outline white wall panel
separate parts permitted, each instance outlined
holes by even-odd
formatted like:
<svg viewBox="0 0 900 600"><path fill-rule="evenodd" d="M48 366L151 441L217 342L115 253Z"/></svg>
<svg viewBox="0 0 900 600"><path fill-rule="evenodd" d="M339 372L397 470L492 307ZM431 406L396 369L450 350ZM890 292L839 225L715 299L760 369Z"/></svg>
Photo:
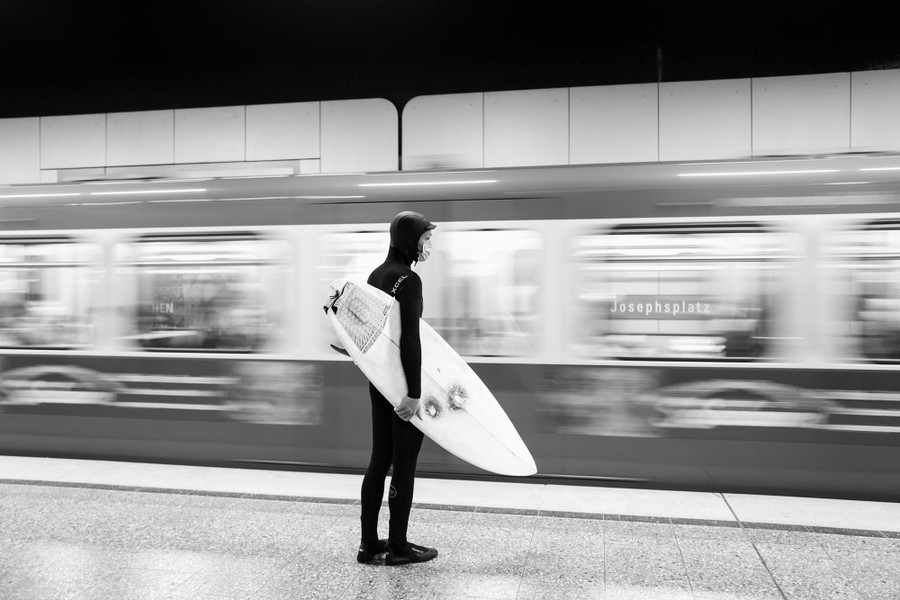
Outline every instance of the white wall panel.
<svg viewBox="0 0 900 600"><path fill-rule="evenodd" d="M763 78L753 80L753 155L790 154L847 151L850 146L850 73Z"/></svg>
<svg viewBox="0 0 900 600"><path fill-rule="evenodd" d="M174 157L176 163L227 162L245 161L245 106L240 106L175 110Z"/></svg>
<svg viewBox="0 0 900 600"><path fill-rule="evenodd" d="M169 110L111 113L107 115L107 166L170 164L174 161L174 110Z"/></svg>
<svg viewBox="0 0 900 600"><path fill-rule="evenodd" d="M568 164L569 129L568 122L569 113L567 88L486 93L484 102L485 122L485 167L495 167Z"/></svg>
<svg viewBox="0 0 900 600"><path fill-rule="evenodd" d="M857 72L851 74L851 145L854 150L900 151L900 69L875 71Z"/></svg>
<svg viewBox="0 0 900 600"><path fill-rule="evenodd" d="M746 79L712 81L661 83L659 93L659 160L663 161L744 158L752 156L751 115L751 81Z"/></svg>
<svg viewBox="0 0 900 600"><path fill-rule="evenodd" d="M484 93L479 93L418 96L407 103L402 112L403 170L441 168L481 168L484 164Z"/></svg>
<svg viewBox="0 0 900 600"><path fill-rule="evenodd" d="M569 124L570 152L569 163L574 164L657 161L659 156L658 103L658 84L645 84L579 87L570 88L570 115Z"/></svg>
<svg viewBox="0 0 900 600"><path fill-rule="evenodd" d="M306 159L320 157L320 102L304 102L263 105L251 105L246 107L246 161Z"/></svg>
<svg viewBox="0 0 900 600"><path fill-rule="evenodd" d="M299 175L320 174L321 172L321 161L318 159L301 159L299 167Z"/></svg>
<svg viewBox="0 0 900 600"><path fill-rule="evenodd" d="M0 184L24 184L40 182L40 118L22 118L0 119Z"/></svg>
<svg viewBox="0 0 900 600"><path fill-rule="evenodd" d="M104 166L106 162L106 114L89 114L82 115L41 117L41 169L59 169Z"/></svg>
<svg viewBox="0 0 900 600"><path fill-rule="evenodd" d="M383 99L365 99L321 102L321 173L397 171L399 160L398 112L392 103Z"/></svg>

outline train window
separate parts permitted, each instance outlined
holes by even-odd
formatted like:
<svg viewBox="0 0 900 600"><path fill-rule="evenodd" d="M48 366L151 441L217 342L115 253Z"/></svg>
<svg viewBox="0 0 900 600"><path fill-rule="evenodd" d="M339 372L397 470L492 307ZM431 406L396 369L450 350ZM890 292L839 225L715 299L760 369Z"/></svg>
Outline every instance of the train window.
<svg viewBox="0 0 900 600"><path fill-rule="evenodd" d="M326 283L338 278L347 278L365 281L373 269L383 262L388 250L390 239L388 231L360 231L356 232L336 233L323 235L319 247L322 254L320 263L325 272Z"/></svg>
<svg viewBox="0 0 900 600"><path fill-rule="evenodd" d="M320 253L318 261L320 266L322 298L324 304L328 284L335 279L344 278L366 281L371 271L383 261L387 253L390 239L389 231L356 231L352 232L331 233L322 235L317 245ZM328 319L320 319L320 334L331 343L339 344Z"/></svg>
<svg viewBox="0 0 900 600"><path fill-rule="evenodd" d="M91 292L96 272L90 266L94 253L94 247L88 244L56 239L31 239L27 240L0 240L0 347L56 348L73 348L88 346L92 340Z"/></svg>
<svg viewBox="0 0 900 600"><path fill-rule="evenodd" d="M584 235L576 239L573 260L575 281L572 335L574 349L581 355L600 358L733 359L752 359L769 354L770 329L776 296L784 291L787 253L783 239L777 234L752 225L717 226L621 227L608 233Z"/></svg>
<svg viewBox="0 0 900 600"><path fill-rule="evenodd" d="M440 250L447 263L439 280L444 303L441 316L432 325L460 354L472 356L521 356L533 353L539 311L537 300L541 279L542 237L534 230L469 230L444 232L440 238Z"/></svg>
<svg viewBox="0 0 900 600"><path fill-rule="evenodd" d="M835 232L831 248L830 269L832 291L830 307L834 308L827 321L832 325L838 355L844 358L862 358L880 362L900 362L900 222L873 223L864 229Z"/></svg>
<svg viewBox="0 0 900 600"><path fill-rule="evenodd" d="M455 231L439 228L435 235L435 251L430 259L420 267L425 288L439 290L437 297L426 296L425 301L425 319L461 354L472 356L517 356L532 353L538 310L536 298L540 282L540 261L542 240L538 232L518 230L485 230ZM389 241L388 232L349 232L324 235L320 246L322 253L323 283L342 277L366 279L371 271L384 260ZM325 335L333 339L330 326L323 320Z"/></svg>
<svg viewBox="0 0 900 600"><path fill-rule="evenodd" d="M134 284L126 287L135 295L129 304L132 309L132 330L126 338L143 348L194 351L253 351L278 348L284 342L282 320L287 304L290 246L286 241L248 234L145 237L134 243L119 246L119 259Z"/></svg>

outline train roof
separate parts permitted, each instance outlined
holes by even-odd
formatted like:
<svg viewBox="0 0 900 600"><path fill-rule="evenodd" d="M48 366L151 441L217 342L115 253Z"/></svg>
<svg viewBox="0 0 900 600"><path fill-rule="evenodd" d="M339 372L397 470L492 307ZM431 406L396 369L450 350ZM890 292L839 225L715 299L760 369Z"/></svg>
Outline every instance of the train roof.
<svg viewBox="0 0 900 600"><path fill-rule="evenodd" d="M814 157L763 158L739 161L710 161L526 167L443 171L388 172L357 174L297 175L270 177L222 177L183 179L101 179L77 182L0 186L0 208L29 205L90 206L130 203L173 203L209 200L255 200L278 199L320 204L325 203L441 200L445 199L533 197L559 194L644 189L796 188L817 185L863 190L868 186L900 183L900 154L867 154Z"/></svg>

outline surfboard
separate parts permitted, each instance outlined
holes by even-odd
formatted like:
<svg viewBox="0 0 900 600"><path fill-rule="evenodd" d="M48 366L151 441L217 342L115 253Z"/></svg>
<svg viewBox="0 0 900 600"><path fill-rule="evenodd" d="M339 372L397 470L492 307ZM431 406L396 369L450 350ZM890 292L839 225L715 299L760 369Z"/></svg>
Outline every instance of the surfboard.
<svg viewBox="0 0 900 600"><path fill-rule="evenodd" d="M421 396L421 412L410 421L427 436L447 451L479 468L502 475L525 476L536 474L537 470L533 457L511 421L495 397L462 357L424 320L420 320L420 335L422 351ZM373 385L396 407L408 392L399 352L400 322L399 305L390 295L364 282L343 278L331 282L325 311L343 347L331 346L338 351L344 350Z"/></svg>

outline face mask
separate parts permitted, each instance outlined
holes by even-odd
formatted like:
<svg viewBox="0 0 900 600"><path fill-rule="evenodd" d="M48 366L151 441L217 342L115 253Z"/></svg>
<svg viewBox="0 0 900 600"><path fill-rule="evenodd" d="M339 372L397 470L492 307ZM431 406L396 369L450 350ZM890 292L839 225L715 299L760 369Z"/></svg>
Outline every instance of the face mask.
<svg viewBox="0 0 900 600"><path fill-rule="evenodd" d="M423 242L420 240L418 251L417 261L422 262L426 261L430 255L431 251L432 245L430 238Z"/></svg>

